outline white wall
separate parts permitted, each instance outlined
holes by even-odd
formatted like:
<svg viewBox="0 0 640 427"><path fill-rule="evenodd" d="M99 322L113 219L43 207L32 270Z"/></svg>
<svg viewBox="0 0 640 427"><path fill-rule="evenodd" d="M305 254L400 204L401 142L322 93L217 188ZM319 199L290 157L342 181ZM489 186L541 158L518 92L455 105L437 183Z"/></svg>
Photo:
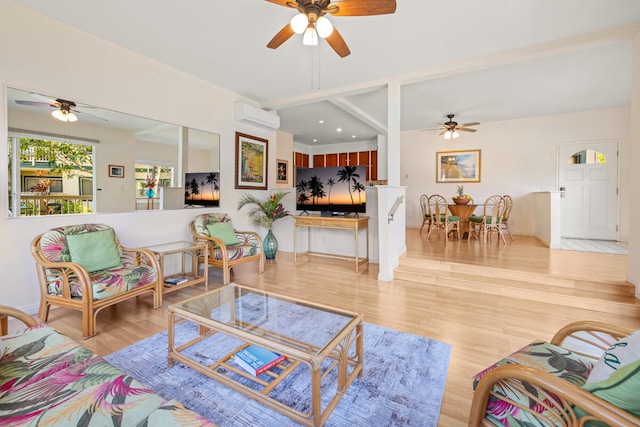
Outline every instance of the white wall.
<svg viewBox="0 0 640 427"><path fill-rule="evenodd" d="M445 140L436 132L403 132L401 140L401 157L402 163L401 184L407 187L407 227L419 227L422 221L419 200L420 194L441 194L448 198L455 195L456 183L435 183L436 152L444 151L481 149L481 183L464 183L465 193L471 195L477 204L483 203L486 198L493 194L510 194L514 199L511 228L516 234L534 235L535 225L533 215L535 208L533 192L557 190L556 185L557 156L556 151L557 144L583 141L614 140L620 141L620 232L620 240L627 241L629 237L629 159L629 108L619 108L497 122L482 123L475 134L464 133L456 140Z"/></svg>
<svg viewBox="0 0 640 427"><path fill-rule="evenodd" d="M247 101L239 96L151 60L42 16L6 0L0 0L0 15L4 18L0 30L0 57L0 83L3 93L0 109L0 140L7 141L6 86L60 96L87 104L220 134L221 207L215 210L229 212L240 229L254 229L245 217L236 211L237 201L242 193L234 189L235 130L270 140L269 151L269 169L274 170L276 154L275 132L234 121L234 105L236 101ZM138 246L189 238L187 224L194 215L194 210L179 210L74 216L60 216L8 219L5 214L0 216L0 235L4 241L0 248L0 303L33 312L38 305L40 291L28 244L36 235L52 227L87 222L103 222L112 225L125 246ZM105 162L133 166L135 151L133 147L124 147L119 151L105 156ZM276 228L281 250L292 249L292 234L284 219ZM0 170L7 170L7 144L0 144ZM4 196L0 200L0 212L8 212L7 200ZM0 180L0 194L7 194L7 179ZM269 176L269 187L275 187L275 173ZM290 208L296 206L292 197Z"/></svg>
<svg viewBox="0 0 640 427"><path fill-rule="evenodd" d="M630 118L631 128L630 132L631 136L630 148L628 158L629 165L635 166L629 171L629 178L623 190L630 194L636 195L640 181L640 142L640 34L637 34L633 41L632 89ZM629 270L627 276L627 280L636 286L636 297L640 298L640 222L633 220L630 224L629 257ZM640 212L640 198L636 197L632 197L629 203L629 212Z"/></svg>

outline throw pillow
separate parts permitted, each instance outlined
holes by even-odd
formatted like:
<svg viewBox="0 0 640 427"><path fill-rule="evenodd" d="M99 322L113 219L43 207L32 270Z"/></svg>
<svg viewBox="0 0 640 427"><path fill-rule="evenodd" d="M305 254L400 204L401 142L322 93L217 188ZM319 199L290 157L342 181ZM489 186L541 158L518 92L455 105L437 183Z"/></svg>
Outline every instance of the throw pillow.
<svg viewBox="0 0 640 427"><path fill-rule="evenodd" d="M593 383L583 386L584 389L619 408L640 417L640 359L636 361L619 368L609 378L599 382ZM584 411L578 408L575 409L579 416L584 415Z"/></svg>
<svg viewBox="0 0 640 427"><path fill-rule="evenodd" d="M608 349L604 353L593 368L586 382L588 384L604 380L608 378L618 369L630 363L640 359L640 330L639 330L621 339Z"/></svg>
<svg viewBox="0 0 640 427"><path fill-rule="evenodd" d="M113 229L107 229L96 231L66 236L69 249L70 257L72 262L82 265L88 272L93 272L122 266L120 254L115 241L115 235Z"/></svg>
<svg viewBox="0 0 640 427"><path fill-rule="evenodd" d="M219 238L223 241L225 245L232 245L241 243L241 242L236 235L231 222L217 222L215 223L207 224L206 227L211 237Z"/></svg>

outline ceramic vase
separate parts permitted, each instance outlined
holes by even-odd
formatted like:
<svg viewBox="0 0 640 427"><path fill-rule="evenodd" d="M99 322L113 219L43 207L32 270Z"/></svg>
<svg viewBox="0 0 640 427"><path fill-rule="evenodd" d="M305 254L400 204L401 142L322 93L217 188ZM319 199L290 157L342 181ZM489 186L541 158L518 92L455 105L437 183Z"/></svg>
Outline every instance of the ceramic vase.
<svg viewBox="0 0 640 427"><path fill-rule="evenodd" d="M147 189L145 193L147 197L151 199L152 198L155 196L155 190L151 189Z"/></svg>
<svg viewBox="0 0 640 427"><path fill-rule="evenodd" d="M263 239L263 248L265 255L266 259L274 259L276 256L278 248L278 243L276 238L271 229L269 229L267 234Z"/></svg>

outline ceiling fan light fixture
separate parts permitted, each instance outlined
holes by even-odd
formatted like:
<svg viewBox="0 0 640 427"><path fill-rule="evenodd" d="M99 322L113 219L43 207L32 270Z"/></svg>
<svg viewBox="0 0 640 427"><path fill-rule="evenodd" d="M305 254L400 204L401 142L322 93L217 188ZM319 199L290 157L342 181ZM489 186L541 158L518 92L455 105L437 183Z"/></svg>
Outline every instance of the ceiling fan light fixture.
<svg viewBox="0 0 640 427"><path fill-rule="evenodd" d="M66 122L74 122L78 120L76 115L72 112L62 109L57 109L52 112L52 116L61 121Z"/></svg>
<svg viewBox="0 0 640 427"><path fill-rule="evenodd" d="M318 36L324 39L332 34L334 28L331 22L325 17L323 16L317 19L316 26Z"/></svg>
<svg viewBox="0 0 640 427"><path fill-rule="evenodd" d="M304 33L303 40L303 45L311 46L315 46L318 45L318 36L314 27L311 23L307 28Z"/></svg>
<svg viewBox="0 0 640 427"><path fill-rule="evenodd" d="M461 135L455 130L451 133L451 137L454 139L458 138Z"/></svg>
<svg viewBox="0 0 640 427"><path fill-rule="evenodd" d="M297 34L303 34L308 27L309 21L307 15L303 13L299 13L292 18L290 22L291 29Z"/></svg>
<svg viewBox="0 0 640 427"><path fill-rule="evenodd" d="M444 134L444 138L448 140L452 138L452 132L449 130L447 130Z"/></svg>

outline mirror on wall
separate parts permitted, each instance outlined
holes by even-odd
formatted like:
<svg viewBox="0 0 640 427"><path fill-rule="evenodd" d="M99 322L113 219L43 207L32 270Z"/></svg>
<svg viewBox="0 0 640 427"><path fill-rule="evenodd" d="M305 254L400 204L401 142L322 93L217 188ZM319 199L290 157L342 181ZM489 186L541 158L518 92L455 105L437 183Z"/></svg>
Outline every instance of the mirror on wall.
<svg viewBox="0 0 640 427"><path fill-rule="evenodd" d="M8 146L8 197L9 217L42 215L123 212L145 209L173 209L183 207L178 203L162 203L163 194L180 194L185 172L219 172L219 135L75 102L65 98L11 88L7 88ZM154 192L148 192L149 182L153 183ZM181 152L185 153L186 161L181 163Z"/></svg>

